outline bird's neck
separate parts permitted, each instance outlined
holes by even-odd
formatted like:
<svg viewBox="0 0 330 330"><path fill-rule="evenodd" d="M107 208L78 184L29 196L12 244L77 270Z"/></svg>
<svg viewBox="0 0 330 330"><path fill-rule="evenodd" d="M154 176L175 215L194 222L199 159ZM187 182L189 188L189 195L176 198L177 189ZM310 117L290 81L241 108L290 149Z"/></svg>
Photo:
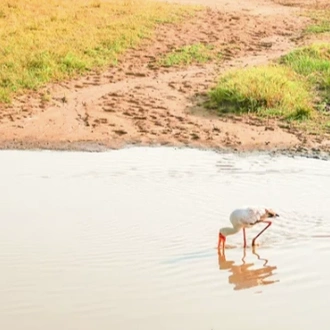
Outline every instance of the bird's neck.
<svg viewBox="0 0 330 330"><path fill-rule="evenodd" d="M235 234L236 233L242 228L238 227L223 227L225 228L221 228L220 231L222 234L226 236Z"/></svg>

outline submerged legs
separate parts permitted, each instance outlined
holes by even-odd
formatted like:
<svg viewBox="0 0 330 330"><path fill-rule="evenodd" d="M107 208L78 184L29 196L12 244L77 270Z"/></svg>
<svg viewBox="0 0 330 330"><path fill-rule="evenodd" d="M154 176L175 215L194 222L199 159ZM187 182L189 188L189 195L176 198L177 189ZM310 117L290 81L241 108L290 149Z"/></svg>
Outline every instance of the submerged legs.
<svg viewBox="0 0 330 330"><path fill-rule="evenodd" d="M224 236L220 233L219 233L218 248L218 252L221 249L225 250L223 249L225 249L225 245L226 237Z"/></svg>
<svg viewBox="0 0 330 330"><path fill-rule="evenodd" d="M243 235L244 247L245 249L247 244L246 243L246 235L245 228L243 228Z"/></svg>
<svg viewBox="0 0 330 330"><path fill-rule="evenodd" d="M270 221L263 221L261 222L268 223L268 225L255 237L252 241L252 246L255 246L255 242L258 237L268 228L269 228L269 226L273 223Z"/></svg>

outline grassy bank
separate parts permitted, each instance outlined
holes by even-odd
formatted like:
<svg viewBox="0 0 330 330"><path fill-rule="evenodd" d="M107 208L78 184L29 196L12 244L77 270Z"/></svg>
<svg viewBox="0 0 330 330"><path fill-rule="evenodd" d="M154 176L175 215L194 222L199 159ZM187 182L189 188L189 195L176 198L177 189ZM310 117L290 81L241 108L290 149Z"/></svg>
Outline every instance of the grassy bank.
<svg viewBox="0 0 330 330"><path fill-rule="evenodd" d="M255 113L262 116L280 116L286 118L301 118L310 116L312 109L312 99L307 89L306 82L302 81L299 76L289 69L281 66L271 66L253 67L243 70L236 70L221 77L215 89L210 92L211 106L216 107L221 113L229 112L242 114L243 113Z"/></svg>
<svg viewBox="0 0 330 330"><path fill-rule="evenodd" d="M329 131L330 125L330 44L316 44L298 49L284 56L275 64L232 71L222 76L215 87L209 93L208 107L216 109L220 113L248 113L264 117L273 117L290 121L298 120L313 130Z"/></svg>
<svg viewBox="0 0 330 330"><path fill-rule="evenodd" d="M314 90L326 101L330 101L329 95L330 89L330 44L314 44L314 45L296 50L284 56L280 59L280 63L290 68L302 76L306 77L308 81L312 84Z"/></svg>
<svg viewBox="0 0 330 330"><path fill-rule="evenodd" d="M176 21L192 13L195 8L145 0L94 0L90 1L58 0L41 1L35 0L5 0L0 2L0 102L10 102L13 93L28 89L34 89L47 82L59 80L79 74L94 68L116 63L118 56L128 48L137 45L141 39L150 36L156 24Z"/></svg>
<svg viewBox="0 0 330 330"><path fill-rule="evenodd" d="M315 34L324 33L330 33L330 10L326 10L328 11L314 13L309 15L310 16L312 17L314 22L307 27L305 31L305 32L310 33L317 33Z"/></svg>
<svg viewBox="0 0 330 330"><path fill-rule="evenodd" d="M158 62L159 65L167 67L176 66L185 66L190 65L196 63L205 63L215 58L221 58L221 54L215 50L212 45L206 45L202 43L196 43L194 44L185 46L174 50L164 55Z"/></svg>
<svg viewBox="0 0 330 330"><path fill-rule="evenodd" d="M306 12L305 15L311 18L312 20L311 24L309 24L305 30L306 33L320 34L321 33L330 33L330 4L326 4L328 5L320 8L317 7L312 10Z"/></svg>

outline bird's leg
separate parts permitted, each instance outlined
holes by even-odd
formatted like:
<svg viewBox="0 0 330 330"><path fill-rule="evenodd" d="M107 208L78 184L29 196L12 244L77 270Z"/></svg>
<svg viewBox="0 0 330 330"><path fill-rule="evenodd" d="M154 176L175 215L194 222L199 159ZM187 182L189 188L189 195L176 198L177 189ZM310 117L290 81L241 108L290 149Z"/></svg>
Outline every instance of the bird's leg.
<svg viewBox="0 0 330 330"><path fill-rule="evenodd" d="M222 247L223 251L225 248L225 243L226 237L224 236L220 233L219 234L218 248L218 252Z"/></svg>
<svg viewBox="0 0 330 330"><path fill-rule="evenodd" d="M244 247L245 249L247 244L246 243L246 235L245 228L243 228L243 237L244 243Z"/></svg>
<svg viewBox="0 0 330 330"><path fill-rule="evenodd" d="M270 221L263 221L261 222L268 223L268 225L255 237L252 241L252 246L255 246L255 242L258 237L273 223Z"/></svg>
<svg viewBox="0 0 330 330"><path fill-rule="evenodd" d="M220 249L224 249L224 242L222 237L220 233L219 234L218 247L218 251L220 251Z"/></svg>
<svg viewBox="0 0 330 330"><path fill-rule="evenodd" d="M243 264L245 264L246 253L246 249L244 249L244 251L243 256L241 260L242 260Z"/></svg>

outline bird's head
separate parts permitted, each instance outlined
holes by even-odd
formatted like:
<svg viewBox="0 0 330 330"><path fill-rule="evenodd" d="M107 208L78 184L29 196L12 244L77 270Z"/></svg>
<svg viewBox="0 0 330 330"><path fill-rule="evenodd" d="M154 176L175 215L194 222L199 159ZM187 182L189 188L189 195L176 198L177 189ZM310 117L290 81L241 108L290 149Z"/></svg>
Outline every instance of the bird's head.
<svg viewBox="0 0 330 330"><path fill-rule="evenodd" d="M279 214L278 214L274 211L271 209L266 209L267 218L279 217Z"/></svg>

